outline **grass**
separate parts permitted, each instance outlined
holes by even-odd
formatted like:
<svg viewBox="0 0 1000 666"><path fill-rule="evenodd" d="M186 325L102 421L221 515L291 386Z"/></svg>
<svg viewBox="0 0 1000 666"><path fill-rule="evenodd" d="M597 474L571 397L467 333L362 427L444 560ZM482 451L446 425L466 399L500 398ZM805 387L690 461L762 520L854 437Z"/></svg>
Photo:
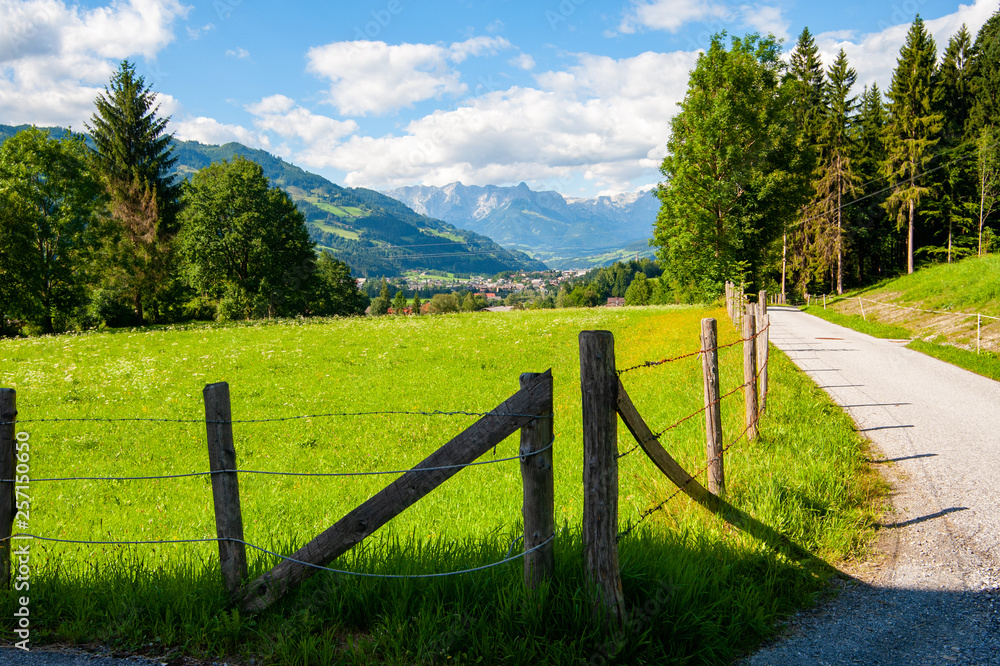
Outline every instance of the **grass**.
<svg viewBox="0 0 1000 666"><path fill-rule="evenodd" d="M1000 317L1000 255L988 255L981 258L970 258L950 264L935 264L922 267L914 273L884 282L862 292L863 296L877 300L883 295L891 295L893 300L931 310L945 310L972 311Z"/></svg>
<svg viewBox="0 0 1000 666"><path fill-rule="evenodd" d="M314 222L313 224L322 231L335 234L344 238L353 240L357 240L361 237L356 231L333 225L322 222Z"/></svg>
<svg viewBox="0 0 1000 666"><path fill-rule="evenodd" d="M578 332L596 328L614 331L619 368L696 349L700 318L724 313L700 308L625 308L452 315L439 317L311 320L161 328L0 341L0 386L17 388L20 429L31 434L31 477L169 474L207 470L203 423L45 422L31 419L140 417L203 419L200 388L216 380L230 383L234 419L367 411L488 411L517 390L519 373L554 369L557 576L534 597L525 596L519 561L475 574L425 580L385 580L319 573L266 613L248 616L227 608L214 543L127 547L31 543L32 641L99 642L130 652L281 664L404 663L727 663L769 635L782 615L810 602L825 582L822 568L768 549L680 496L621 540L620 565L631 620L621 634L606 635L590 616L579 529L582 504ZM757 441L735 445L726 460L730 501L832 563L864 553L885 489L864 463L867 450L846 416L781 354L773 351L768 410ZM449 571L495 562L505 556L519 529L520 483L516 462L467 468L332 565L340 569L401 574ZM408 468L470 424L472 417L380 414L233 425L240 468L285 471L353 471ZM215 536L208 477L144 482L31 483L31 533L85 540L171 539ZM279 552L291 552L383 487L392 477L309 478L244 475L239 479L246 540ZM643 416L656 431L701 408L701 366L697 357L623 375L623 381ZM623 528L675 489L639 451L620 459L620 520ZM705 440L697 417L662 437L665 447L690 471L703 466ZM720 352L723 389L742 383L739 346ZM727 441L741 431L742 403L737 395L722 404ZM276 558L250 550L252 576L269 570ZM516 435L489 456L517 455ZM4 617L12 618L14 594L3 592ZM737 339L730 326L720 325L721 343ZM621 450L633 447L620 425Z"/></svg>
<svg viewBox="0 0 1000 666"><path fill-rule="evenodd" d="M921 267L915 273L884 281L872 287L828 301L828 309L814 306L803 309L809 313L846 327L881 338L910 339L909 348L990 378L1000 381L1000 323L983 316L980 329L982 352L977 354L977 313L994 317L1000 316L1000 256L989 255L981 258L971 258L950 264L934 264ZM904 308L894 308L865 303L869 321L863 321L857 301L858 296L873 301L898 305ZM950 313L972 313L965 317ZM934 310L936 314L919 310Z"/></svg>

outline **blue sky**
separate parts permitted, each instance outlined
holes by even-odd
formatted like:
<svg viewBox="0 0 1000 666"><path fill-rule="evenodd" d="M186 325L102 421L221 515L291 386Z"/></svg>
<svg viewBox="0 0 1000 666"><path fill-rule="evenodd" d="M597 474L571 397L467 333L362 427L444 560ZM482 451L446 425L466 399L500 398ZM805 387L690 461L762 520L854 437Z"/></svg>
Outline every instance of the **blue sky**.
<svg viewBox="0 0 1000 666"><path fill-rule="evenodd" d="M131 59L160 96L161 112L172 117L170 129L179 138L218 144L233 140L264 149L341 184L382 190L410 184L528 184L534 189L553 189L569 196L593 196L645 188L657 182L672 115L685 92L688 73L713 33L769 32L785 40L786 52L806 25L815 34L827 65L842 46L859 74L858 88L876 81L885 90L910 22L919 11L937 40L939 53L962 22L974 33L1000 5L997 0L895 0L891 2L776 0L754 3L725 0L496 0L488 1L364 0L348 3L262 3L257 0L123 0L69 4L61 0L0 0L0 122L69 125L80 130L93 111L93 101L122 58Z"/></svg>

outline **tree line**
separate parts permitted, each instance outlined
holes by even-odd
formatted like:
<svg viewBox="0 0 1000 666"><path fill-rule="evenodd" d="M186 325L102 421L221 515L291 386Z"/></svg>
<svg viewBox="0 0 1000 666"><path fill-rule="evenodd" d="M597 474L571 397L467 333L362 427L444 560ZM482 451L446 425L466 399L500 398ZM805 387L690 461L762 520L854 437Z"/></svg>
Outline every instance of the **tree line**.
<svg viewBox="0 0 1000 666"><path fill-rule="evenodd" d="M169 118L158 117L155 94L129 61L123 61L95 102L95 111L86 126L94 147L90 148L79 133L56 137L36 128L24 129L0 145L0 334L27 332L46 333L108 325L119 326L193 319L229 320L279 316L363 314L369 298L360 292L347 264L327 252L317 255L303 216L285 192L270 185L259 164L240 157L204 166L188 181L178 182L170 170L175 161L166 127Z"/></svg>
<svg viewBox="0 0 1000 666"><path fill-rule="evenodd" d="M885 95L876 84L856 90L857 75L843 50L825 67L808 27L801 34L786 64L775 39L754 34L728 40L725 32L715 36L691 73L687 93L671 123L672 132L661 168L664 180L655 191L661 202L652 240L674 300L702 300L720 295L727 280L745 284L749 292L764 288L793 296L809 292L843 292L844 287L865 285L905 270L912 273L917 262L953 260L988 253L995 242L1000 184L1000 10L987 21L974 38L964 25L952 36L940 58L934 40L918 15L911 25Z"/></svg>

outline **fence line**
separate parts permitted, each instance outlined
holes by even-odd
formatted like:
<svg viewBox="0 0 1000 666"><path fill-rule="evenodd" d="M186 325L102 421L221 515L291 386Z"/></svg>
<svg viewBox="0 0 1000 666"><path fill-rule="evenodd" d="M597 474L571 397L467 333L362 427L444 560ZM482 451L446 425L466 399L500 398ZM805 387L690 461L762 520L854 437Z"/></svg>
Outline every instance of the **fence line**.
<svg viewBox="0 0 1000 666"><path fill-rule="evenodd" d="M492 411L372 411L239 420L231 418L227 383L205 386L205 419L23 419L17 423L72 421L206 423L211 471L179 474L126 477L69 477L32 480L37 481L138 481L203 476L212 478L217 538L122 542L60 539L10 531L15 516L0 516L0 555L9 556L11 539L33 538L53 542L117 545L218 542L223 578L233 603L248 611L263 610L315 571L387 578L428 578L474 572L523 558L526 589L532 590L554 574L554 491L552 467L553 431L552 372L521 375L520 390ZM768 332L765 291L760 293L757 303L735 308L735 290L727 286L727 308L736 322L747 326L737 341L718 345L714 319L702 320L701 350L615 370L614 336L609 331L584 331L579 334L584 437L583 538L585 567L594 592L592 608L608 621L620 623L626 613L618 560L618 542L682 492L734 525L774 542L784 538L725 502L722 469L723 455L744 440L753 440L767 400ZM416 575L370 574L333 569L327 565L465 467L514 461L521 462L524 519L523 552L511 558L510 553L519 539L512 542L506 557L497 562L460 571ZM341 416L359 417L375 415L478 416L478 420L409 470L347 472L288 472L238 469L231 425ZM243 540L238 483L239 474L327 477L393 474L399 477L289 556L273 552ZM695 357L702 357L705 387L705 406L654 434L634 406L621 380L630 371ZM641 447L654 464L678 487L670 496L642 512L625 530L618 531L618 459L633 452ZM707 462L691 476L677 463L660 442L665 434L701 414L706 414ZM0 510L8 488L12 495L18 478L6 466L8 445L13 452L15 413L12 389L0 391ZM744 382L723 395L718 389L718 350L744 344ZM719 404L741 390L747 401L745 429L723 446ZM280 563L254 581L247 581L246 547L280 558ZM481 461L477 460L517 430L521 433L520 455ZM618 453L617 423L620 416L638 443L626 453ZM708 471L708 490L697 479ZM712 418L719 420L713 434ZM1 532L7 517L7 532Z"/></svg>
<svg viewBox="0 0 1000 666"><path fill-rule="evenodd" d="M519 460L525 496L523 538L526 587L534 590L554 569L552 542L555 536L552 482L553 415L551 372L521 375L521 390L490 411L377 411L298 416L268 419L232 419L228 385L222 382L204 387L205 414L211 471L176 474L107 477L89 476L32 479L15 472L15 429L18 424L44 421L135 422L203 422L184 419L115 418L17 419L14 389L0 389L0 508L14 509L14 488L34 482L106 481L142 481L203 476L212 478L217 539L224 582L235 602L240 595L246 609L263 609L313 570L339 571L325 566L463 468ZM289 472L239 469L236 462L232 424L290 420L326 416L365 416L388 414L435 416L479 416L478 420L411 469L344 472ZM239 474L327 477L398 475L392 483L290 557L271 552L281 560L274 570L248 587L244 585L247 571L245 547L270 552L243 540L238 479ZM0 562L4 569L1 584L10 586L10 539L27 537L11 534L16 515L12 514L0 516ZM522 430L519 455L479 461L479 457L518 430ZM42 540L93 544L130 543L86 541L37 537ZM208 541L191 539L172 542Z"/></svg>
<svg viewBox="0 0 1000 666"><path fill-rule="evenodd" d="M146 422L215 424L230 423L235 424L281 422L293 420L333 417L351 417L389 415L448 416L473 416L480 417L498 414L496 412L446 411L435 410L436 411L378 411L330 413L259 419L242 419L220 420L192 419L165 419L138 417L107 418L83 417L17 419L16 423L69 422ZM551 415L504 414L506 416L520 416L538 419L551 418ZM0 425L8 425L15 422L0 420Z"/></svg>
<svg viewBox="0 0 1000 666"><path fill-rule="evenodd" d="M958 316L963 317L979 317L996 320L1000 321L1000 317L987 315L980 313L967 313L952 311L947 311L929 310L921 308L917 308L890 303L887 303L859 297L859 301L863 301L879 305L921 312L925 312L933 314Z"/></svg>
<svg viewBox="0 0 1000 666"><path fill-rule="evenodd" d="M709 459L704 466L694 472L689 479L676 489L677 490L661 502L654 506L645 510L640 516L635 523L631 523L627 529L619 533L618 539L629 535L646 518L657 511L664 509L670 502L681 493L686 492L686 486L704 473L725 453L745 438L750 431L750 427L748 424L743 430L740 435L719 450L718 454L714 457ZM759 423L760 417L758 414L757 422Z"/></svg>
<svg viewBox="0 0 1000 666"><path fill-rule="evenodd" d="M32 539L51 542L90 545L121 545L125 546L220 542L230 542L243 545L284 560L319 570L352 576L391 579L415 579L445 577L475 572L493 568L514 560L520 559L540 550L554 540L555 532L544 542L513 556L510 555L513 547L524 536L513 539L508 549L508 554L504 559L485 565L456 571L425 574L378 574L336 569L298 560L243 540L231 537L200 538L163 540L115 541L97 541L64 539L24 533L20 533L0 538L0 542L24 539Z"/></svg>
<svg viewBox="0 0 1000 666"><path fill-rule="evenodd" d="M696 411L680 419L653 436L658 441L661 436L678 427L688 420L700 415L714 405L720 404L722 400L733 395L747 387L747 382L738 386L729 392L723 395ZM618 455L619 459L628 455L641 447L637 443L633 448L624 453Z"/></svg>
<svg viewBox="0 0 1000 666"><path fill-rule="evenodd" d="M166 475L127 477L68 477L31 479L31 483L42 482L88 481L122 481L145 480L159 480L213 475L230 473L306 477L341 477L404 474L409 469L397 470L369 471L355 472L291 472L233 469L222 469L209 471ZM472 466L486 465L523 459L526 456L533 456L551 449L554 444L554 438L545 448L525 454L502 458L483 461L476 461L462 465L453 465L422 469L426 471L450 469ZM14 483L16 479L0 479L0 483Z"/></svg>
<svg viewBox="0 0 1000 666"><path fill-rule="evenodd" d="M620 370L615 371L620 376L635 370L657 366L702 355L708 352L719 351L748 341L748 338L742 337L728 344L714 346L709 349L701 349L676 356L655 361L648 361ZM753 337L756 338L764 333L765 328L756 333Z"/></svg>
<svg viewBox="0 0 1000 666"><path fill-rule="evenodd" d="M961 318L976 318L976 349L978 355L981 350L981 340L982 318L1000 321L1000 317L975 312L971 313L957 311L939 310L932 310L928 309L883 302L865 298L858 296L857 300L864 320L867 321L867 316L864 307L865 302L880 306L925 313L942 316L951 316ZM823 308L826 309L827 303L825 294L823 297Z"/></svg>

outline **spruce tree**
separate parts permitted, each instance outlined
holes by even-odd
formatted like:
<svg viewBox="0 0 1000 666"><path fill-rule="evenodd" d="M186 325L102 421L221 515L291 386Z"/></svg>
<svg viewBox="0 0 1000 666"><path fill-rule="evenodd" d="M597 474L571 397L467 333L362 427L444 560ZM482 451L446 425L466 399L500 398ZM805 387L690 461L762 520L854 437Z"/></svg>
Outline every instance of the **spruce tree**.
<svg viewBox="0 0 1000 666"><path fill-rule="evenodd" d="M938 147L942 162L931 177L936 195L927 208L928 216L939 221L942 229L947 229L947 240L944 249L936 251L945 254L950 264L955 253L954 227L969 231L974 225L972 206L976 194L975 183L975 142L969 140L967 128L974 99L972 70L973 46L970 35L964 23L958 32L950 38L938 74L934 95L935 109L943 118L941 141Z"/></svg>
<svg viewBox="0 0 1000 666"><path fill-rule="evenodd" d="M824 72L817 45L808 28L804 28L791 55L786 82L792 91L791 98L791 117L796 134L800 162L794 170L809 184L813 181L818 163L818 146L825 106L824 93ZM782 244L781 293L786 293L786 279L789 267L798 274L797 284L800 291L804 291L807 287L810 260L809 255L814 250L807 228L807 221L813 212L811 206L807 205L800 210L797 221L782 232Z"/></svg>
<svg viewBox="0 0 1000 666"><path fill-rule="evenodd" d="M942 125L942 116L933 109L933 94L935 79L936 45L918 14L912 25L900 54L889 90L889 121L887 129L887 157L883 170L894 189L886 202L887 211L896 214L897 225L907 227L907 272L912 273L914 269L914 233L917 209L921 199L930 192L924 172L934 156Z"/></svg>
<svg viewBox="0 0 1000 666"><path fill-rule="evenodd" d="M1000 69L1000 10L996 10L978 32L973 50L972 65L972 83L974 100L970 115L969 131L974 135L971 137L974 142L983 128L1000 124Z"/></svg>
<svg viewBox="0 0 1000 666"><path fill-rule="evenodd" d="M854 195L857 182L853 167L853 156L856 142L851 127L858 97L849 95L857 77L856 71L849 67L846 54L842 48L829 70L825 93L826 107L819 134L820 162L815 194L814 213L810 218L814 246L817 250L815 258L822 272L830 271L832 286L839 295L843 293L844 218L842 211L847 193Z"/></svg>
<svg viewBox="0 0 1000 666"><path fill-rule="evenodd" d="M106 249L112 281L125 284L131 296L135 316L140 324L143 320L143 300L153 296L170 270L169 241L175 233L180 189L169 172L176 160L172 155L172 136L165 132L169 118L157 117L156 95L136 72L134 64L124 60L95 102L96 110L87 126L96 146L95 161L111 203L112 216L117 225L108 238Z"/></svg>
<svg viewBox="0 0 1000 666"><path fill-rule="evenodd" d="M855 161L855 172L862 183L857 189L857 202L848 209L855 239L855 253L856 279L860 282L892 270L894 251L898 244L898 231L890 221L883 205L886 198L882 169L887 157L885 140L886 136L887 116L882 94L876 83L864 89L854 127L857 149Z"/></svg>

